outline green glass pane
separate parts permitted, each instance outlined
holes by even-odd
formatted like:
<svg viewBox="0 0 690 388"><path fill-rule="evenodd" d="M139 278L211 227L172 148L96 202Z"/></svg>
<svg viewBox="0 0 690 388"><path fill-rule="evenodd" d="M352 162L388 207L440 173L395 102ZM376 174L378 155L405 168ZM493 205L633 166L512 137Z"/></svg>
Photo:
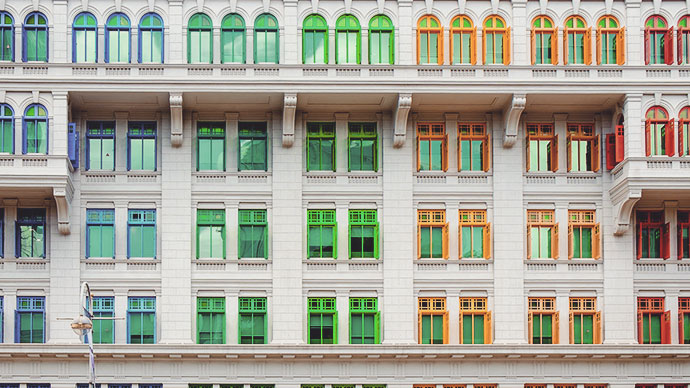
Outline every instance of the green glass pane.
<svg viewBox="0 0 690 388"><path fill-rule="evenodd" d="M690 344L690 313L684 313L683 322L683 332L684 344Z"/></svg>
<svg viewBox="0 0 690 388"><path fill-rule="evenodd" d="M472 344L472 323L473 323L472 319L472 315L463 315L461 325L462 323L462 330L463 328L461 342L463 344Z"/></svg>
<svg viewBox="0 0 690 388"><path fill-rule="evenodd" d="M142 313L142 344L154 344L155 322L155 317L154 313Z"/></svg>
<svg viewBox="0 0 690 388"><path fill-rule="evenodd" d="M430 170L430 141L426 140L421 140L419 143L419 148L420 170L424 171L426 170Z"/></svg>
<svg viewBox="0 0 690 388"><path fill-rule="evenodd" d="M539 171L539 149L538 144L540 143L536 140L530 140L529 142L530 146L529 148L530 156L529 154L530 161L529 170L530 172L535 171Z"/></svg>
<svg viewBox="0 0 690 388"><path fill-rule="evenodd" d="M115 154L114 150L115 144L114 139L102 139L101 144L102 148L101 149L101 169L106 170L114 170L114 162Z"/></svg>
<svg viewBox="0 0 690 388"><path fill-rule="evenodd" d="M429 315L423 315L422 318L422 331L421 335L422 339L421 343L424 344L430 344L431 342L431 316Z"/></svg>
<svg viewBox="0 0 690 388"><path fill-rule="evenodd" d="M109 319L95 319L92 321L93 327L93 343L98 344L110 344L114 343L114 321ZM113 316L113 314L104 312L97 312L93 314L97 318L108 318Z"/></svg>
<svg viewBox="0 0 690 388"><path fill-rule="evenodd" d="M310 258L315 257L321 257L321 237L320 226L310 226L308 230L308 238L309 256Z"/></svg>
<svg viewBox="0 0 690 388"><path fill-rule="evenodd" d="M322 243L321 247L322 257L330 258L334 257L334 246L333 231L333 227L329 226L321 226L321 243Z"/></svg>
<svg viewBox="0 0 690 388"><path fill-rule="evenodd" d="M142 170L151 170L151 171L155 170L156 155L155 154L155 139L143 139L143 163Z"/></svg>
<svg viewBox="0 0 690 388"><path fill-rule="evenodd" d="M581 228L582 242L582 258L592 258L592 228Z"/></svg>
<svg viewBox="0 0 690 388"><path fill-rule="evenodd" d="M363 343L368 344L374 344L376 341L376 336L375 332L376 326L375 321L377 317L373 314L364 314L363 317L364 318L363 325Z"/></svg>
<svg viewBox="0 0 690 388"><path fill-rule="evenodd" d="M207 258L211 257L211 226L198 226L198 252L199 258Z"/></svg>
<svg viewBox="0 0 690 388"><path fill-rule="evenodd" d="M436 33L430 33L429 36L430 39L429 44L429 63L438 63L438 34Z"/></svg>
<svg viewBox="0 0 690 388"><path fill-rule="evenodd" d="M483 315L475 315L473 321L474 319L474 344L483 344L484 342L484 319Z"/></svg>
<svg viewBox="0 0 690 388"><path fill-rule="evenodd" d="M130 170L143 170L143 139L130 139Z"/></svg>
<svg viewBox="0 0 690 388"><path fill-rule="evenodd" d="M321 162L320 147L320 140L308 140L308 170L321 170L321 165L320 160Z"/></svg>
<svg viewBox="0 0 690 388"><path fill-rule="evenodd" d="M98 170L102 169L102 139L88 139L89 145L89 169L94 170Z"/></svg>
<svg viewBox="0 0 690 388"><path fill-rule="evenodd" d="M419 51L420 58L420 62L421 64L430 63L429 54L428 52L429 48L429 44L428 42L429 38L429 34L425 32L421 33L420 34L419 42L420 48L420 53Z"/></svg>
<svg viewBox="0 0 690 388"><path fill-rule="evenodd" d="M444 335L443 324L443 315L434 315L432 323L433 325L433 344L442 344L444 343L443 339Z"/></svg>
<svg viewBox="0 0 690 388"><path fill-rule="evenodd" d="M540 258L551 258L551 227L539 227L539 240Z"/></svg>
<svg viewBox="0 0 690 388"><path fill-rule="evenodd" d="M483 257L483 227L472 227L473 234L472 253L472 257L479 258Z"/></svg>
<svg viewBox="0 0 690 388"><path fill-rule="evenodd" d="M432 258L443 258L443 233L442 228L438 227L432 227Z"/></svg>
<svg viewBox="0 0 690 388"><path fill-rule="evenodd" d="M461 257L464 258L472 258L472 227L464 226L461 229L461 236L462 240L461 243L462 248Z"/></svg>
<svg viewBox="0 0 690 388"><path fill-rule="evenodd" d="M19 316L19 343L31 343L31 313L20 313Z"/></svg>
<svg viewBox="0 0 690 388"><path fill-rule="evenodd" d="M334 158L333 149L334 141L327 139L322 139L320 143L321 143L321 170L330 170L334 171Z"/></svg>
<svg viewBox="0 0 690 388"><path fill-rule="evenodd" d="M482 171L483 142L482 140L473 140L471 143L471 159L472 157L471 166L471 171Z"/></svg>
<svg viewBox="0 0 690 388"><path fill-rule="evenodd" d="M547 140L541 140L537 142L538 144L538 156L537 165L538 171L549 171L549 164L550 156L551 142Z"/></svg>
<svg viewBox="0 0 690 388"><path fill-rule="evenodd" d="M350 344L360 344L364 343L363 340L363 314L351 314L350 323Z"/></svg>
<svg viewBox="0 0 690 388"><path fill-rule="evenodd" d="M471 149L471 142L468 140L463 140L460 142L461 158L461 170L468 171L472 169L472 165L471 162L472 158Z"/></svg>
<svg viewBox="0 0 690 388"><path fill-rule="evenodd" d="M431 258L431 228L427 227L422 227L421 230L420 240L421 250L421 258Z"/></svg>
<svg viewBox="0 0 690 388"><path fill-rule="evenodd" d="M224 227L220 226L214 226L210 228L211 230L211 236L210 257L215 258L224 258L224 250L223 252L224 242L223 231Z"/></svg>
<svg viewBox="0 0 690 388"><path fill-rule="evenodd" d="M362 140L350 140L349 147L349 165L351 171L358 171L363 170L361 160L362 162Z"/></svg>
<svg viewBox="0 0 690 388"><path fill-rule="evenodd" d="M2 120L0 126L2 129L2 147L0 150L0 152L4 152L11 153L13 149L13 126L11 120Z"/></svg>
<svg viewBox="0 0 690 388"><path fill-rule="evenodd" d="M443 169L442 163L443 151L443 141L439 140L431 140L431 166L430 170L439 171Z"/></svg>

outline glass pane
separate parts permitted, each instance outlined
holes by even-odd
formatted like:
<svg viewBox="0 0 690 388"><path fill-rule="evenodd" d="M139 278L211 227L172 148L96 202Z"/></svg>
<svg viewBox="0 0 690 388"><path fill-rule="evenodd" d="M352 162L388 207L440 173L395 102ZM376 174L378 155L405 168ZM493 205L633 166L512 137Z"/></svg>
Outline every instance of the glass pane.
<svg viewBox="0 0 690 388"><path fill-rule="evenodd" d="M163 35L162 31L157 31L152 33L153 37L152 42L151 53L151 57L150 62L155 63L163 63Z"/></svg>
<svg viewBox="0 0 690 388"><path fill-rule="evenodd" d="M443 322L443 315L433 315L433 344L443 344L444 337Z"/></svg>
<svg viewBox="0 0 690 388"><path fill-rule="evenodd" d="M420 140L419 144L419 148L420 170L430 170L430 141L426 140Z"/></svg>
<svg viewBox="0 0 690 388"><path fill-rule="evenodd" d="M422 344L430 344L431 342L431 316L429 315L423 315L422 318L422 333L420 333L422 340Z"/></svg>
<svg viewBox="0 0 690 388"><path fill-rule="evenodd" d="M362 257L367 258L371 258L375 257L374 249L375 243L375 228L372 226L363 226L362 229Z"/></svg>
<svg viewBox="0 0 690 388"><path fill-rule="evenodd" d="M479 140L473 140L471 144L471 154L472 160L471 164L472 166L471 171L482 171L482 159L483 151L482 153L483 146L482 148L483 141Z"/></svg>
<svg viewBox="0 0 690 388"><path fill-rule="evenodd" d="M141 30L141 43L140 41L141 49L140 47L141 55L141 59L143 63L148 63L152 62L152 54L153 50L152 45L152 32L145 30Z"/></svg>
<svg viewBox="0 0 690 388"><path fill-rule="evenodd" d="M540 242L539 244L540 237L539 228L537 227L531 227L530 230L530 235L531 239L530 243L531 251L531 258L539 258L541 257L540 252Z"/></svg>
<svg viewBox="0 0 690 388"><path fill-rule="evenodd" d="M278 37L277 32L267 32L266 35L266 62L273 63L278 63L278 54L277 45Z"/></svg>
<svg viewBox="0 0 690 388"><path fill-rule="evenodd" d="M321 226L322 256L320 257L330 258L334 257L334 246L333 231L333 227L329 226Z"/></svg>
<svg viewBox="0 0 690 388"><path fill-rule="evenodd" d="M101 248L100 257L114 257L114 226L110 225L105 225L100 227L101 235Z"/></svg>
<svg viewBox="0 0 690 388"><path fill-rule="evenodd" d="M577 314L573 316L573 340L574 344L582 344L582 319L583 315Z"/></svg>
<svg viewBox="0 0 690 388"><path fill-rule="evenodd" d="M207 139L203 138L198 140L198 169L202 171L207 170L212 170L212 165L211 158L213 154L211 150L212 146L212 139Z"/></svg>
<svg viewBox="0 0 690 388"><path fill-rule="evenodd" d="M442 170L443 141L439 140L431 140L431 170L439 171Z"/></svg>
<svg viewBox="0 0 690 388"><path fill-rule="evenodd" d="M333 140L327 139L321 139L321 170L334 170Z"/></svg>
<svg viewBox="0 0 690 388"><path fill-rule="evenodd" d="M593 344L593 336L594 332L593 325L593 315L584 315L583 318L583 343L586 344Z"/></svg>
<svg viewBox="0 0 690 388"><path fill-rule="evenodd" d="M129 30L119 31L119 51L118 58L117 62L121 62L124 63L129 62Z"/></svg>
<svg viewBox="0 0 690 388"><path fill-rule="evenodd" d="M102 149L101 150L101 163L102 163L100 168L104 170L114 170L114 163L115 155L114 148L115 146L114 139L110 138L102 139L101 142Z"/></svg>
<svg viewBox="0 0 690 388"><path fill-rule="evenodd" d="M322 170L320 161L321 160L320 149L320 140L308 140L308 170Z"/></svg>
<svg viewBox="0 0 690 388"><path fill-rule="evenodd" d="M548 171L549 169L550 150L551 142L547 140L539 140L538 143L538 171Z"/></svg>
<svg viewBox="0 0 690 388"><path fill-rule="evenodd" d="M376 149L376 140L362 140L362 170L369 171L375 171Z"/></svg>
<svg viewBox="0 0 690 388"><path fill-rule="evenodd" d="M483 257L483 227L472 227L473 233L473 241L472 245L473 251L472 253L474 258L479 258Z"/></svg>
<svg viewBox="0 0 690 388"><path fill-rule="evenodd" d="M429 63L438 63L438 34L436 33L430 33L429 36L430 40L429 45Z"/></svg>
<svg viewBox="0 0 690 388"><path fill-rule="evenodd" d="M154 344L155 324L155 317L154 313L142 313L142 344Z"/></svg>
<svg viewBox="0 0 690 388"><path fill-rule="evenodd" d="M211 226L198 226L198 252L199 258L207 258L211 257Z"/></svg>
<svg viewBox="0 0 690 388"><path fill-rule="evenodd" d="M102 139L88 139L89 151L89 170L98 170L102 169L102 163L101 159L102 151L101 147L102 143Z"/></svg>
<svg viewBox="0 0 690 388"><path fill-rule="evenodd" d="M469 140L463 140L460 142L461 156L461 169L466 171L472 169L471 160L472 160L471 149L471 145Z"/></svg>
<svg viewBox="0 0 690 388"><path fill-rule="evenodd" d="M321 257L321 232L319 226L310 226L308 232L309 257Z"/></svg>
<svg viewBox="0 0 690 388"><path fill-rule="evenodd" d="M369 46L370 54L370 58L371 64L379 64L383 63L382 58L382 54L385 55L382 46L382 41L381 37L382 33L376 32L370 30L369 35L370 33L370 48Z"/></svg>
<svg viewBox="0 0 690 388"><path fill-rule="evenodd" d="M443 258L443 232L441 227L432 227L432 258Z"/></svg>
<svg viewBox="0 0 690 388"><path fill-rule="evenodd" d="M420 62L421 64L430 63L428 49L429 51L429 34L425 32L421 33L420 32L419 42L420 50L419 54L420 56Z"/></svg>
<svg viewBox="0 0 690 388"><path fill-rule="evenodd" d="M129 139L130 143L130 170L143 170L143 154L142 156L143 148L143 139Z"/></svg>
<svg viewBox="0 0 690 388"><path fill-rule="evenodd" d="M581 228L582 240L582 258L592 258L592 228Z"/></svg>
<svg viewBox="0 0 690 388"><path fill-rule="evenodd" d="M142 229L142 257L146 257L151 258L155 257L155 226L143 226Z"/></svg>
<svg viewBox="0 0 690 388"><path fill-rule="evenodd" d="M350 321L350 344L363 344L363 314L351 314Z"/></svg>
<svg viewBox="0 0 690 388"><path fill-rule="evenodd" d="M539 236L540 244L540 256L538 257L545 258L551 258L551 227L540 227L539 230L540 238Z"/></svg>
<svg viewBox="0 0 690 388"><path fill-rule="evenodd" d="M651 343L654 344L661 344L661 314L654 314L650 316Z"/></svg>
<svg viewBox="0 0 690 388"><path fill-rule="evenodd" d="M151 170L151 171L155 170L156 155L155 154L155 139L143 139L143 170Z"/></svg>
<svg viewBox="0 0 690 388"><path fill-rule="evenodd" d="M362 141L354 139L350 140L349 147L349 163L351 171L359 171L363 169L361 165L362 153Z"/></svg>
<svg viewBox="0 0 690 388"><path fill-rule="evenodd" d="M431 232L431 228L427 227L422 227L421 230L420 240L421 250L421 258L427 258L431 257L431 238L430 240Z"/></svg>
<svg viewBox="0 0 690 388"><path fill-rule="evenodd" d="M224 258L223 251L224 244L223 231L223 226L212 226L211 229L211 257L216 258Z"/></svg>
<svg viewBox="0 0 690 388"><path fill-rule="evenodd" d="M466 258L472 258L472 227L464 226L461 229L461 239L462 237L461 244L462 248L461 257Z"/></svg>
<svg viewBox="0 0 690 388"><path fill-rule="evenodd" d="M350 239L351 257L356 258L360 258L364 257L362 250L362 226L352 226L351 229Z"/></svg>
<svg viewBox="0 0 690 388"><path fill-rule="evenodd" d="M206 31L200 32L200 62L207 63L211 63L211 58L210 45L211 39L210 32Z"/></svg>

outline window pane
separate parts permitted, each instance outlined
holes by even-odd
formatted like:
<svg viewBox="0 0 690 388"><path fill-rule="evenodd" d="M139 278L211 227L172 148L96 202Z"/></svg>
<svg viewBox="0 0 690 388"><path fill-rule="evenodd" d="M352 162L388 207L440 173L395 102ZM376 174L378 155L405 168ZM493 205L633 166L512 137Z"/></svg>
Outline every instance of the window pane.
<svg viewBox="0 0 690 388"><path fill-rule="evenodd" d="M431 342L431 316L429 315L423 315L422 318L422 333L420 333L420 334L422 338L422 344L430 344Z"/></svg>
<svg viewBox="0 0 690 388"><path fill-rule="evenodd" d="M321 139L321 154L322 152L321 161L321 170L334 170L333 156L333 140L327 139Z"/></svg>
<svg viewBox="0 0 690 388"><path fill-rule="evenodd" d="M143 150L143 170L151 170L151 171L155 170L155 161L156 157L155 152L155 139L143 139Z"/></svg>
<svg viewBox="0 0 690 388"><path fill-rule="evenodd" d="M472 227L464 226L461 229L461 239L462 237L461 243L462 248L461 257L466 258L472 258Z"/></svg>
<svg viewBox="0 0 690 388"><path fill-rule="evenodd" d="M101 152L101 161L102 159L101 169L106 170L114 170L114 160L115 156L114 147L114 139L109 138L105 139L102 139L101 143L102 147Z"/></svg>
<svg viewBox="0 0 690 388"><path fill-rule="evenodd" d="M474 333L473 344L484 344L484 317L481 313L477 315L474 315L473 319L474 327Z"/></svg>
<svg viewBox="0 0 690 388"><path fill-rule="evenodd" d="M442 150L443 142L440 140L431 140L431 170L442 170L442 156L443 152Z"/></svg>
<svg viewBox="0 0 690 388"><path fill-rule="evenodd" d="M472 315L463 315L461 324L462 326L462 333L461 344L472 344L473 337L472 334Z"/></svg>
<svg viewBox="0 0 690 388"><path fill-rule="evenodd" d="M212 169L212 164L210 158L213 153L211 152L212 144L212 139L204 139L198 139L198 152L199 154L198 159L199 167L198 165L199 170L203 171Z"/></svg>
<svg viewBox="0 0 690 388"><path fill-rule="evenodd" d="M308 231L309 257L321 257L321 232L319 226L310 226Z"/></svg>
<svg viewBox="0 0 690 388"><path fill-rule="evenodd" d="M155 322L155 317L154 313L144 313L142 317L142 330L143 334L142 343L147 344L154 344Z"/></svg>
<svg viewBox="0 0 690 388"><path fill-rule="evenodd" d="M432 258L443 258L443 235L442 228L438 227L432 227Z"/></svg>
<svg viewBox="0 0 690 388"><path fill-rule="evenodd" d="M223 226L212 226L211 229L211 257L216 258L224 258L223 251L224 242L223 233Z"/></svg>
<svg viewBox="0 0 690 388"><path fill-rule="evenodd" d="M473 251L473 258L479 258L483 257L483 227L472 227L473 233L473 245L472 243Z"/></svg>
<svg viewBox="0 0 690 388"><path fill-rule="evenodd" d="M479 140L473 140L471 144L472 167L471 170L476 171L482 171L482 148L483 141Z"/></svg>
<svg viewBox="0 0 690 388"><path fill-rule="evenodd" d="M142 226L129 226L129 246L130 250L129 255L131 257L142 257L143 243L142 230Z"/></svg>
<svg viewBox="0 0 690 388"><path fill-rule="evenodd" d="M101 158L102 152L102 139L88 139L89 145L89 169L94 170L98 170L102 169L102 162Z"/></svg>
<svg viewBox="0 0 690 388"><path fill-rule="evenodd" d="M358 313L356 314L351 314L350 323L350 344L363 344L363 334L362 330L363 326L363 314Z"/></svg>
<svg viewBox="0 0 690 388"><path fill-rule="evenodd" d="M462 140L460 144L461 152L461 169L464 170L471 170L472 168L470 161L471 161L470 142L469 140Z"/></svg>
<svg viewBox="0 0 690 388"><path fill-rule="evenodd" d="M101 249L100 247L101 252L99 257L114 257L114 226L110 225L105 225L100 227L101 233Z"/></svg>
<svg viewBox="0 0 690 388"><path fill-rule="evenodd" d="M143 170L143 163L142 159L143 157L142 153L143 149L143 139L129 139L130 143L130 170Z"/></svg>
<svg viewBox="0 0 690 388"><path fill-rule="evenodd" d="M422 227L420 232L421 258L427 258L431 257L431 228L427 227Z"/></svg>
<svg viewBox="0 0 690 388"><path fill-rule="evenodd" d="M420 140L419 145L419 151L418 149L420 161L420 170L430 170L430 140Z"/></svg>
<svg viewBox="0 0 690 388"><path fill-rule="evenodd" d="M198 252L199 258L207 258L211 257L211 251L210 253L211 245L211 230L210 226L198 226Z"/></svg>
<svg viewBox="0 0 690 388"><path fill-rule="evenodd" d="M539 227L540 241L540 256L538 257L545 258L551 258L551 227Z"/></svg>
<svg viewBox="0 0 690 388"><path fill-rule="evenodd" d="M320 140L309 140L308 149L309 154L308 163L308 170L321 170L321 166L320 162L321 158L320 151Z"/></svg>
<svg viewBox="0 0 690 388"><path fill-rule="evenodd" d="M322 226L321 229L322 253L322 257L330 258L334 257L334 248L333 231L333 227L329 226Z"/></svg>
<svg viewBox="0 0 690 388"><path fill-rule="evenodd" d="M362 140L362 162L361 169L368 171L375 171L375 160L376 146L375 148L376 140Z"/></svg>

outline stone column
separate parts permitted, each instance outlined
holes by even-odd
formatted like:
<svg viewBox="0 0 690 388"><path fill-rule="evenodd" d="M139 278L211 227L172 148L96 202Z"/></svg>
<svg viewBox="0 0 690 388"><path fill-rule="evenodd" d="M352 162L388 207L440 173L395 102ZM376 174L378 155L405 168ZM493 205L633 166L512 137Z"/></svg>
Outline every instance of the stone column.
<svg viewBox="0 0 690 388"><path fill-rule="evenodd" d="M511 64L518 65L528 65L531 63L530 56L530 43L527 36L528 32L527 28L528 24L526 10L527 0L514 0L511 2L512 6L512 28L512 46L511 50L512 56L512 60Z"/></svg>
<svg viewBox="0 0 690 388"><path fill-rule="evenodd" d="M48 60L52 63L67 63L72 62L72 58L68 56L68 46L71 47L71 42L67 42L67 26L73 23L67 20L68 8L68 0L53 0L52 14L52 18L48 20L49 28L49 49ZM21 40L16 40L14 44L23 44ZM22 58L18 57L17 61Z"/></svg>
<svg viewBox="0 0 690 388"><path fill-rule="evenodd" d="M349 148L348 141L348 123L349 113L345 112L346 113L335 113L336 145L335 155L336 159L336 171L339 173L348 173L348 152Z"/></svg>
<svg viewBox="0 0 690 388"><path fill-rule="evenodd" d="M301 57L298 45L299 36L298 35L298 0L283 0L284 10L284 26L280 37L280 41L284 42L283 47L283 54L279 63L292 64L301 64Z"/></svg>
<svg viewBox="0 0 690 388"><path fill-rule="evenodd" d="M625 22L621 21L621 24L626 26L626 35L625 39L626 45L626 60L625 64L627 65L644 66L643 38L644 34L644 29L641 18L641 0L625 0L626 14L626 18Z"/></svg>
<svg viewBox="0 0 690 388"><path fill-rule="evenodd" d="M642 94L635 93L633 94L626 94L624 99L623 108L625 131L625 157L645 157L644 118L642 108Z"/></svg>
<svg viewBox="0 0 690 388"><path fill-rule="evenodd" d="M415 24L412 18L412 0L399 0L398 3L398 37L396 37L395 41L400 43L397 44L398 49L396 58L398 63L402 65L411 65L416 64L415 36L414 33Z"/></svg>
<svg viewBox="0 0 690 388"><path fill-rule="evenodd" d="M165 39L167 50L165 59L166 63L181 64L186 62L186 48L183 44L184 28L185 23L183 21L183 0L169 0L168 2L169 32Z"/></svg>
<svg viewBox="0 0 690 388"><path fill-rule="evenodd" d="M558 150L562 150L558 156L558 171L563 172L567 172L568 161L567 138L567 122L568 114L562 113L557 113L553 115L554 123L554 134L558 134L558 145L557 143Z"/></svg>

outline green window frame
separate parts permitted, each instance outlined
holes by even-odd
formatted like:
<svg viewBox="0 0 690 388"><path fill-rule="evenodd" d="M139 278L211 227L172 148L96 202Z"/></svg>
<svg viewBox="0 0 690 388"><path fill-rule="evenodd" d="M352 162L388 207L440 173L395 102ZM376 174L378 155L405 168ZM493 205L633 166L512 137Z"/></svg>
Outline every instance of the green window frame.
<svg viewBox="0 0 690 388"><path fill-rule="evenodd" d="M244 19L239 14L233 13L225 16L221 23L221 63L240 63L244 64L246 61L246 32Z"/></svg>
<svg viewBox="0 0 690 388"><path fill-rule="evenodd" d="M115 122L111 121L89 121L86 125L86 141L87 155L86 166L87 170L115 171Z"/></svg>
<svg viewBox="0 0 690 388"><path fill-rule="evenodd" d="M308 258L337 258L337 227L335 210L308 210L307 214L308 232L307 230L308 250Z"/></svg>
<svg viewBox="0 0 690 388"><path fill-rule="evenodd" d="M273 15L267 14L262 14L257 17L254 24L254 61L256 64L265 63L279 63L279 26L277 20Z"/></svg>
<svg viewBox="0 0 690 388"><path fill-rule="evenodd" d="M92 332L93 344L114 344L114 297L110 297L94 297L92 300L92 307L93 317L98 319L93 319L92 323L93 325Z"/></svg>
<svg viewBox="0 0 690 388"><path fill-rule="evenodd" d="M267 211L263 209L253 210L244 210L239 210L238 217L239 221L238 246L238 258L268 258L268 236Z"/></svg>
<svg viewBox="0 0 690 388"><path fill-rule="evenodd" d="M156 307L156 301L155 297L128 297L128 327L127 344L152 344L156 343L156 319L155 315Z"/></svg>
<svg viewBox="0 0 690 388"><path fill-rule="evenodd" d="M238 137L239 141L238 164L239 171L267 171L267 157L268 151L267 126L267 122L239 122Z"/></svg>
<svg viewBox="0 0 690 388"><path fill-rule="evenodd" d="M361 60L361 30L360 23L354 15L346 14L339 17L336 22L336 26L335 30L336 38L335 44L336 48L336 64L360 64Z"/></svg>
<svg viewBox="0 0 690 388"><path fill-rule="evenodd" d="M309 122L307 125L307 171L335 171L336 167L336 159L335 146L336 140L335 127L335 123L331 122Z"/></svg>
<svg viewBox="0 0 690 388"><path fill-rule="evenodd" d="M348 123L348 171L378 171L378 146L377 123Z"/></svg>
<svg viewBox="0 0 690 388"><path fill-rule="evenodd" d="M225 122L198 122L197 127L197 171L225 171L226 167L225 147L226 139Z"/></svg>
<svg viewBox="0 0 690 388"><path fill-rule="evenodd" d="M115 258L115 246L114 209L87 209L86 218L86 258L94 257L101 258Z"/></svg>
<svg viewBox="0 0 690 388"><path fill-rule="evenodd" d="M337 327L337 321L336 298L308 298L308 344L338 344Z"/></svg>
<svg viewBox="0 0 690 388"><path fill-rule="evenodd" d="M156 258L156 210L138 210L130 209L128 216L128 258Z"/></svg>
<svg viewBox="0 0 690 388"><path fill-rule="evenodd" d="M157 163L156 153L157 149L157 139L156 122L129 122L128 127L128 170L156 171Z"/></svg>
<svg viewBox="0 0 690 388"><path fill-rule="evenodd" d="M263 297L242 297L238 299L239 309L239 319L238 342L241 344L267 344L267 298Z"/></svg>
<svg viewBox="0 0 690 388"><path fill-rule="evenodd" d="M369 64L394 64L394 27L389 17L384 15L376 15L369 21L369 42L368 46L369 50Z"/></svg>
<svg viewBox="0 0 690 388"><path fill-rule="evenodd" d="M197 209L197 240L196 255L197 259L217 258L226 259L226 250L225 209Z"/></svg>
<svg viewBox="0 0 690 388"><path fill-rule="evenodd" d="M197 13L190 17L188 24L187 35L187 47L188 45L187 55L188 63L192 64L205 63L213 63L213 25L210 17L203 13Z"/></svg>
<svg viewBox="0 0 690 388"><path fill-rule="evenodd" d="M17 303L15 319L15 343L45 343L45 297L17 297Z"/></svg>
<svg viewBox="0 0 690 388"><path fill-rule="evenodd" d="M92 14L84 12L76 16L73 23L73 63L95 63L97 60L97 24L96 19Z"/></svg>
<svg viewBox="0 0 690 388"><path fill-rule="evenodd" d="M197 344L226 344L225 297L197 297Z"/></svg>
<svg viewBox="0 0 690 388"><path fill-rule="evenodd" d="M377 220L377 210L349 210L349 258L379 258L379 224Z"/></svg>
<svg viewBox="0 0 690 388"><path fill-rule="evenodd" d="M303 40L303 64L328 64L328 27L325 19L321 15L313 14L306 17L303 24L302 34Z"/></svg>
<svg viewBox="0 0 690 388"><path fill-rule="evenodd" d="M380 344L380 312L378 308L378 298L349 298L349 305L350 312L349 323L349 332L350 344Z"/></svg>

